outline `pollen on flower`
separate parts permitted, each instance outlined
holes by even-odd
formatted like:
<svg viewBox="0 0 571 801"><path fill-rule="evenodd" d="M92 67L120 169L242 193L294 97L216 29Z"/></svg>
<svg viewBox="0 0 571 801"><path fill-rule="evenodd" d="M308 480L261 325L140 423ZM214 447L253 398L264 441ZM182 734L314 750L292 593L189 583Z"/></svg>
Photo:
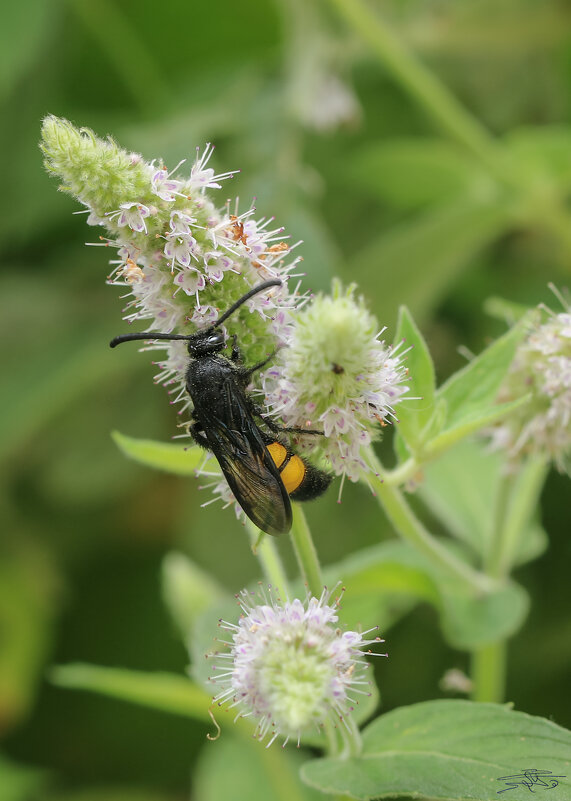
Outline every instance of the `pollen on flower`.
<svg viewBox="0 0 571 801"><path fill-rule="evenodd" d="M366 637L372 632L343 631L338 624L338 599L331 602L332 592L325 589L320 598L308 596L305 600L281 601L270 587L255 594L245 590L237 597L242 614L237 624L221 621L219 626L230 634L227 651L216 653L212 683L220 688L214 699L217 703L237 710L237 717L251 717L256 723L254 736L270 745L279 737L295 739L298 745L304 732L321 728L326 721L346 725L346 717L358 702L357 695L369 695L365 673L368 667L362 650L373 644L384 642L380 637Z"/></svg>

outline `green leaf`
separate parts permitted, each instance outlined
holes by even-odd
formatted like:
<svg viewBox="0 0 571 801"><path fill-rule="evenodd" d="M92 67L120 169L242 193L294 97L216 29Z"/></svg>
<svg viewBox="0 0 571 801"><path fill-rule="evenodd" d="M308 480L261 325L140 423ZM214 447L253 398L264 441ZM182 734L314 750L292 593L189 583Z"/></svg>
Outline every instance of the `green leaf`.
<svg viewBox="0 0 571 801"><path fill-rule="evenodd" d="M447 428L471 414L473 409L485 409L494 404L500 386L513 359L517 346L525 334L524 326L518 325L511 329L447 380L438 390L438 397L446 400L448 413L446 422Z"/></svg>
<svg viewBox="0 0 571 801"><path fill-rule="evenodd" d="M45 781L45 777L40 771L17 764L0 755L0 781L1 797L2 801L30 801L30 799L45 797L40 795L40 789Z"/></svg>
<svg viewBox="0 0 571 801"><path fill-rule="evenodd" d="M460 443L424 468L424 480L419 490L420 495L434 513L454 536L469 545L485 564L490 554L495 526L498 487L506 480L504 458L499 452L491 452L484 441L468 440ZM522 465L522 469L511 483L507 505L503 535L510 544L508 573L512 565L520 565L540 555L547 545L547 536L537 520L538 499L545 480L547 466L544 461L530 458Z"/></svg>
<svg viewBox="0 0 571 801"><path fill-rule="evenodd" d="M482 408L477 405L470 407L466 406L466 412L461 421L446 428L428 442L422 457L428 459L438 456L465 438L501 420L512 412L529 402L529 396L526 395L513 401L501 404L497 404Z"/></svg>
<svg viewBox="0 0 571 801"><path fill-rule="evenodd" d="M367 629L374 620L382 634L421 600L438 607L440 603L440 592L433 575L426 571L423 557L404 542L392 541L383 543L355 552L334 565L329 565L324 571L324 580L327 586L333 586L341 580L345 588L340 613L340 620L351 628Z"/></svg>
<svg viewBox="0 0 571 801"><path fill-rule="evenodd" d="M511 212L507 201L501 197L495 197L485 202L459 198L435 209L430 209L383 233L356 256L351 265L351 271L360 276L360 285L368 290L374 301L379 318L389 322L404 297L415 318L425 316L440 300L449 289L451 283L483 248L495 240L497 236L511 227Z"/></svg>
<svg viewBox="0 0 571 801"><path fill-rule="evenodd" d="M112 436L115 442L123 453L130 458L146 466L183 476L194 476L204 459L204 450L195 445L186 446L143 439L132 438L117 432L113 432Z"/></svg>
<svg viewBox="0 0 571 801"><path fill-rule="evenodd" d="M0 730L6 731L27 715L35 700L38 685L41 681L45 663L52 645L54 621L59 605L57 590L57 578L50 560L40 549L18 543L11 544L5 543L0 552Z"/></svg>
<svg viewBox="0 0 571 801"><path fill-rule="evenodd" d="M61 687L90 691L120 700L203 721L209 722L208 710L211 704L211 696L202 691L191 679L174 674L159 672L146 672L77 663L54 667L50 673L51 681Z"/></svg>
<svg viewBox="0 0 571 801"><path fill-rule="evenodd" d="M310 785L330 794L347 794L360 800L396 796L421 797L433 799L469 799L473 801L497 801L499 792L509 787L500 777L520 775L526 770L550 771L557 778L556 801L571 801L571 733L548 720L512 710L505 706L457 700L440 700L416 704L393 711L374 721L363 733L363 751L359 757L318 759L307 763L301 769L302 778ZM515 789L506 794L519 799L526 797L528 790L522 783ZM532 789L548 790L536 784Z"/></svg>
<svg viewBox="0 0 571 801"><path fill-rule="evenodd" d="M399 432L409 447L413 450L421 445L421 434L434 414L434 402L436 386L434 365L426 343L407 308L403 306L399 311L399 318L394 342L395 346L404 341L404 348L408 350L405 358L410 380L407 384L409 390L398 407Z"/></svg>
<svg viewBox="0 0 571 801"><path fill-rule="evenodd" d="M299 777L299 770L303 762L303 756L293 748L281 749L275 745L267 749L251 737L243 738L222 736L219 741L204 748L197 765L193 771L193 800L198 801L280 801L324 801L321 793L303 784Z"/></svg>
<svg viewBox="0 0 571 801"><path fill-rule="evenodd" d="M571 186L571 128L567 126L543 126L537 127L529 127L516 129L510 132L504 139L512 157L517 163L518 172L529 182L535 181L539 188L545 187L546 183L550 182L559 189L568 190Z"/></svg>
<svg viewBox="0 0 571 801"><path fill-rule="evenodd" d="M511 327L516 323L530 311L530 307L498 296L491 296L485 300L483 309L488 315L505 323Z"/></svg>
<svg viewBox="0 0 571 801"><path fill-rule="evenodd" d="M437 610L443 634L449 644L456 648L468 650L510 636L521 627L527 613L529 604L527 594L519 585L508 583L498 587L495 591L482 596L469 595L461 583L451 581L449 575L436 568L427 558L404 542L387 542L356 552L338 563L327 568L324 577L327 585L332 586L341 580L345 588L340 620L351 628L367 629L372 621L377 622L382 634L420 601L428 603ZM442 544L452 548L450 540L441 540ZM455 556L461 556L455 548Z"/></svg>
<svg viewBox="0 0 571 801"><path fill-rule="evenodd" d="M172 801L172 794L141 788L133 788L122 785L114 786L98 784L97 788L84 788L73 790L64 790L42 795L41 801ZM31 801L27 796L26 801Z"/></svg>
<svg viewBox="0 0 571 801"><path fill-rule="evenodd" d="M446 405L446 419L441 433L427 445L427 451L433 455L469 434L494 422L528 401L526 396L505 404L495 404L498 392L513 359L517 346L525 334L525 318L450 378L437 391L437 401L444 401Z"/></svg>
<svg viewBox="0 0 571 801"><path fill-rule="evenodd" d="M527 592L520 586L514 583L510 583L494 592L477 598L465 597L460 594L442 593L441 624L444 636L449 644L460 650L471 650L509 637L521 628L529 610L530 602Z"/></svg>
<svg viewBox="0 0 571 801"><path fill-rule="evenodd" d="M425 466L424 479L418 491L431 510L444 524L450 533L467 544L483 559L488 554L494 518L494 499L504 460L498 452L491 452L484 441L466 440L456 445L436 460Z"/></svg>
<svg viewBox="0 0 571 801"><path fill-rule="evenodd" d="M161 571L163 600L180 632L185 645L192 634L193 626L198 616L214 603L220 600L226 596L224 589L208 574L188 557L181 553L171 552L164 557Z"/></svg>
<svg viewBox="0 0 571 801"><path fill-rule="evenodd" d="M488 195L494 192L494 184L466 154L442 139L409 139L400 138L375 143L362 148L352 160L349 177L397 208L409 209L450 199L450 197Z"/></svg>

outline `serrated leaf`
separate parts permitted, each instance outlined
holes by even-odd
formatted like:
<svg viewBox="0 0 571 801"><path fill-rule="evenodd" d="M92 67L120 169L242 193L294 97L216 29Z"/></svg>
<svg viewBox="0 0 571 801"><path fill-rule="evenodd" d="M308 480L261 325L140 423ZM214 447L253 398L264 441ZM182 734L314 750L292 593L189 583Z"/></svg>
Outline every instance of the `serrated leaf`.
<svg viewBox="0 0 571 801"><path fill-rule="evenodd" d="M113 432L112 436L115 442L125 455L146 466L183 476L195 476L197 470L204 460L204 450L195 445L185 446L129 437L118 432Z"/></svg>
<svg viewBox="0 0 571 801"><path fill-rule="evenodd" d="M406 350L406 364L410 379L407 383L409 390L398 407L399 432L409 446L413 450L421 445L421 433L433 416L436 385L434 365L426 343L407 308L402 306L399 311L399 316L394 343L396 348L401 342Z"/></svg>
<svg viewBox="0 0 571 801"><path fill-rule="evenodd" d="M363 732L363 753L359 756L346 759L320 759L306 763L301 770L302 777L308 784L330 794L345 794L364 800L396 796L421 797L440 800L469 799L473 801L497 801L499 792L507 789L506 798L522 798L529 790L523 783L525 770L550 771L558 783L556 790L557 801L571 801L571 733L548 720L512 710L505 706L457 700L438 700L402 707L377 719ZM503 776L519 776L512 791ZM532 785L532 789L548 790L548 786Z"/></svg>
<svg viewBox="0 0 571 801"><path fill-rule="evenodd" d="M146 672L78 663L53 667L50 673L51 681L61 687L90 691L120 700L179 715L202 721L209 721L208 711L212 699L189 678L175 674L160 672Z"/></svg>

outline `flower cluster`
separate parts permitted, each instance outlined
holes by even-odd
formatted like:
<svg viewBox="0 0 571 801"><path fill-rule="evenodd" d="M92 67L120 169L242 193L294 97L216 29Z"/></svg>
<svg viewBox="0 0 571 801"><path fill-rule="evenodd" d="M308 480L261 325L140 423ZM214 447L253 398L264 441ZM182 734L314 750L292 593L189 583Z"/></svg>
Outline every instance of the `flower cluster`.
<svg viewBox="0 0 571 801"><path fill-rule="evenodd" d="M344 290L335 282L332 296L317 296L311 304L298 312L292 326L287 348L280 351L274 367L264 374L264 386L268 408L289 426L323 429L324 438L305 436L301 446L311 450L319 450L335 473L356 480L369 469L363 456L363 450L379 433L379 427L394 418L394 407L408 390L406 368L403 362L404 353L399 346L393 348L381 339L384 329L379 331L377 321L354 295L354 287Z"/></svg>
<svg viewBox="0 0 571 801"><path fill-rule="evenodd" d="M219 211L205 192L221 188L221 182L233 176L232 172L217 174L209 164L214 149L210 144L197 156L186 175L177 174L183 163L170 173L162 163L146 162L140 155L124 151L112 141L103 141L88 130L79 130L67 121L49 117L44 121L42 146L48 169L63 178L62 189L75 195L87 208L89 224L106 228L107 235L96 244L117 249L108 283L127 289L125 319L131 323L143 321L147 331L188 334L215 321L219 315L251 287L265 280L279 278L285 283L281 289L253 297L226 327L239 334L240 345L249 360L256 361L283 342L295 296L287 291L287 279L298 259L289 259L291 248L284 238L282 228L273 228L269 219L256 220L254 207L241 214L227 205ZM159 363L158 381L178 385L173 391L188 405L187 393L181 392L187 358L185 346L175 342L155 346L168 352Z"/></svg>
<svg viewBox="0 0 571 801"><path fill-rule="evenodd" d="M42 146L48 169L64 180L61 189L76 196L86 208L88 224L107 229L97 244L117 251L107 282L126 290L125 319L130 323L142 322L147 332L189 334L212 323L250 288L268 279L281 279L282 286L254 296L224 324L229 334L236 334L246 365L262 361L269 352L279 351L272 367L254 376L253 390L264 395L267 412L282 426L321 431L323 436L301 434L298 447L317 454L334 473L356 480L369 469L361 452L376 436L407 389L402 354L380 342L377 323L350 289L345 294L337 286L332 297L321 297L302 308L307 299L288 288L288 280L298 262L281 228L273 227L270 219L255 220L253 207L242 213L227 204L219 210L209 197L234 172L217 173L209 166L213 148L209 145L197 155L189 170L181 174L182 162L171 172L161 163L150 162L63 120L50 116L44 121ZM180 414L191 406L184 379L188 360L187 346L183 341L159 342L146 348L160 351L156 380L168 386L174 402L181 404ZM225 481L216 481L213 493L228 502L233 500Z"/></svg>
<svg viewBox="0 0 571 801"><path fill-rule="evenodd" d="M558 314L543 309L548 318L543 323L539 311L535 324L526 339L519 347L499 397L499 401L508 401L530 394L529 402L514 412L491 432L493 448L506 450L511 461L515 461L527 453L544 454L552 458L560 470L569 469L571 453L571 308L565 303L565 311Z"/></svg>
<svg viewBox="0 0 571 801"><path fill-rule="evenodd" d="M270 594L256 600L255 594L244 591L238 596L242 614L238 624L221 621L220 626L232 635L228 653L215 653L216 663L211 681L222 687L214 700L221 705L228 704L238 709L238 716L251 716L257 723L255 734L260 740L269 739L268 746L279 736L296 738L298 743L303 732L321 727L327 720L343 722L357 701L352 696L356 694L371 694L361 688L368 683L363 676L368 666L362 651L373 643L384 642L378 637L366 639L368 632L342 631L338 626L338 601L330 604L331 592L324 590L320 598L309 597L303 602L298 599L282 603Z"/></svg>

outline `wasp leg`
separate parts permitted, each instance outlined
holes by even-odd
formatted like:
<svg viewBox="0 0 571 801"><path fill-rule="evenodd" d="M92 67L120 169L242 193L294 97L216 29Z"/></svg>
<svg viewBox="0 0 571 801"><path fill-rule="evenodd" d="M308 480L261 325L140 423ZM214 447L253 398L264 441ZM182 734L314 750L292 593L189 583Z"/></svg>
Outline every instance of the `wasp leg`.
<svg viewBox="0 0 571 801"><path fill-rule="evenodd" d="M242 363L242 355L237 343L237 336L235 333L232 337L232 345L231 356L230 358L232 362L238 363Z"/></svg>
<svg viewBox="0 0 571 801"><path fill-rule="evenodd" d="M261 361L251 367L247 368L242 371L242 375L245 380L248 380L253 373L261 369L273 359L276 353L275 349L268 357Z"/></svg>
<svg viewBox="0 0 571 801"><path fill-rule="evenodd" d="M189 431L195 443L204 448L211 449L201 424L198 421L193 423L189 427Z"/></svg>
<svg viewBox="0 0 571 801"><path fill-rule="evenodd" d="M324 432L317 430L295 427L291 427L281 426L277 424L267 416L256 410L256 414L273 433L280 433L284 432L289 433L324 435Z"/></svg>

